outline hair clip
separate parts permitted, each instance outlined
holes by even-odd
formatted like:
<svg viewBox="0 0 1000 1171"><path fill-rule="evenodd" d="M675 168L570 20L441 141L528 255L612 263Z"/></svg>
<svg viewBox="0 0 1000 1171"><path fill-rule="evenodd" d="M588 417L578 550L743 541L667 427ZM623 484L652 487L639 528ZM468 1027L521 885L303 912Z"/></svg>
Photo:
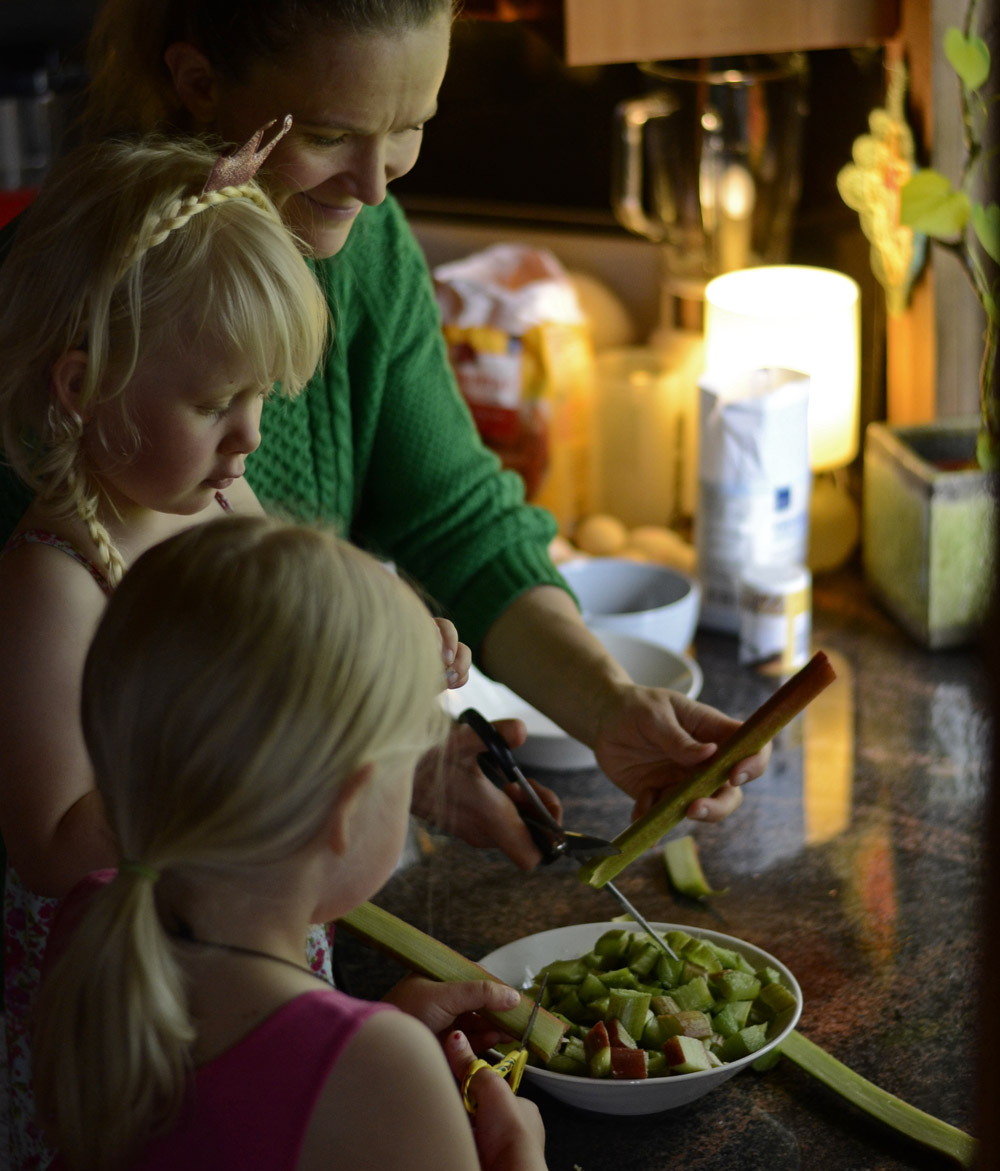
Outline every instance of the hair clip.
<svg viewBox="0 0 1000 1171"><path fill-rule="evenodd" d="M286 115L281 128L264 147L257 148L265 132L276 123L274 119L263 126L241 147L230 155L220 156L213 166L201 194L219 190L228 186L239 186L250 181L279 141L288 131L292 124L292 115Z"/></svg>

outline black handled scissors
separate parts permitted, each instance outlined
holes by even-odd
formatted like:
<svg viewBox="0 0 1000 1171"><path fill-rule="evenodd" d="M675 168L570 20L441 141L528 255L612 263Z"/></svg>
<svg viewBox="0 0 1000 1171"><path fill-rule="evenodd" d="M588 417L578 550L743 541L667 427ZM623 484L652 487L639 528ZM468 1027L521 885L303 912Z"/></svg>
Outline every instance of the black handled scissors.
<svg viewBox="0 0 1000 1171"><path fill-rule="evenodd" d="M530 800L531 811L518 803L514 806L527 827L546 864L566 855L579 862L594 857L619 854L621 849L609 840L564 830L547 809L518 766L507 744L489 721L475 709L469 708L462 712L458 719L472 728L484 743L485 751L477 756L477 762L486 777L503 790L509 782L517 784ZM655 930L613 883L605 882L603 887L636 922L640 925L662 950L676 961L677 955L659 932Z"/></svg>
<svg viewBox="0 0 1000 1171"><path fill-rule="evenodd" d="M486 777L503 790L509 782L518 785L530 802L530 810L522 804L516 804L519 815L529 830L546 864L566 855L579 861L598 856L608 856L620 853L620 849L607 839L565 830L554 818L524 775L506 743L490 722L478 710L470 708L462 712L458 719L472 728L484 743L485 751L477 755L477 762Z"/></svg>

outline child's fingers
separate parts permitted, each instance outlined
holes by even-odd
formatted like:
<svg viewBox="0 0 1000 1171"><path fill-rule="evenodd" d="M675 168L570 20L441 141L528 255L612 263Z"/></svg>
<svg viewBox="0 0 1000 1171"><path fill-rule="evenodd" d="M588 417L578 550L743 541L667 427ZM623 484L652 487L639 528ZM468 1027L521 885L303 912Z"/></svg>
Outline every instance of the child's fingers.
<svg viewBox="0 0 1000 1171"><path fill-rule="evenodd" d="M508 1083L490 1068L482 1067L473 1074L468 1087L469 1099L476 1104L473 1128L482 1167L529 1166L544 1167L545 1130L538 1107L532 1101L515 1096ZM476 1057L464 1033L455 1030L445 1038L444 1048L452 1070L461 1087Z"/></svg>
<svg viewBox="0 0 1000 1171"><path fill-rule="evenodd" d="M411 975L402 980L383 998L423 1022L437 1035L442 1036L445 1030L457 1030L457 1019L480 1010L495 1012L508 1011L518 1003L519 994L509 986L497 981L481 980L450 982L431 981L423 977ZM470 1043L463 1033L465 1044Z"/></svg>
<svg viewBox="0 0 1000 1171"><path fill-rule="evenodd" d="M443 618L435 618L441 640L442 659L446 669L446 681L448 688L456 688L464 685L467 681L472 660L471 649L459 640L457 629L452 622Z"/></svg>
<svg viewBox="0 0 1000 1171"><path fill-rule="evenodd" d="M446 666L450 667L454 659L459 642L457 629L451 621L439 617L434 620L438 628L441 644L442 658Z"/></svg>
<svg viewBox="0 0 1000 1171"><path fill-rule="evenodd" d="M471 650L466 644L459 642L455 650L454 658L446 673L447 685L451 690L462 686L468 681L469 673L472 663L472 657Z"/></svg>
<svg viewBox="0 0 1000 1171"><path fill-rule="evenodd" d="M476 1056L465 1034L459 1030L453 1030L444 1039L444 1051L453 1075L461 1082L466 1075L471 1064L476 1060Z"/></svg>
<svg viewBox="0 0 1000 1171"><path fill-rule="evenodd" d="M448 1034L444 1044L445 1052L453 1073L458 1081L467 1106L473 1112L478 1112L479 1094L483 1095L486 1102L495 1101L495 1095L510 1093L510 1088L499 1075L494 1072L486 1062L477 1059L465 1034L457 1030Z"/></svg>

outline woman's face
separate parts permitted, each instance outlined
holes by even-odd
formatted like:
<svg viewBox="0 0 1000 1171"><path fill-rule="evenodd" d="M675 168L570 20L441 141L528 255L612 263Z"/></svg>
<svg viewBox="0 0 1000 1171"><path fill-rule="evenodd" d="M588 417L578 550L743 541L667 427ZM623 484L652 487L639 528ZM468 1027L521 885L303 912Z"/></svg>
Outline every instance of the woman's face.
<svg viewBox="0 0 1000 1171"><path fill-rule="evenodd" d="M317 257L333 256L342 248L362 205L377 205L385 198L387 183L411 170L420 150L424 123L437 111L437 97L447 64L451 26L450 14L446 10L426 25L389 34L317 34L280 61L254 64L247 79L238 83L213 78L214 129L229 141L243 143L263 124L291 113L294 125L267 160L265 181L288 226L307 242Z"/></svg>

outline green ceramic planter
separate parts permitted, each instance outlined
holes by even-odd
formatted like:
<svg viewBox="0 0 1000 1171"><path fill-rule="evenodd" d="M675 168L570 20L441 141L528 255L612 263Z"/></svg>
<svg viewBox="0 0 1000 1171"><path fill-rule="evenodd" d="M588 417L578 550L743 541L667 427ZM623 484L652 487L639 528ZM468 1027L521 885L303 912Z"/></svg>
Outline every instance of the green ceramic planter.
<svg viewBox="0 0 1000 1171"><path fill-rule="evenodd" d="M980 633L991 599L996 565L994 512L996 488L987 473L975 466L976 418L946 420L921 426L897 427L873 422L866 428L863 471L863 555L866 581L875 598L915 639L931 649L954 647L974 641Z"/></svg>

